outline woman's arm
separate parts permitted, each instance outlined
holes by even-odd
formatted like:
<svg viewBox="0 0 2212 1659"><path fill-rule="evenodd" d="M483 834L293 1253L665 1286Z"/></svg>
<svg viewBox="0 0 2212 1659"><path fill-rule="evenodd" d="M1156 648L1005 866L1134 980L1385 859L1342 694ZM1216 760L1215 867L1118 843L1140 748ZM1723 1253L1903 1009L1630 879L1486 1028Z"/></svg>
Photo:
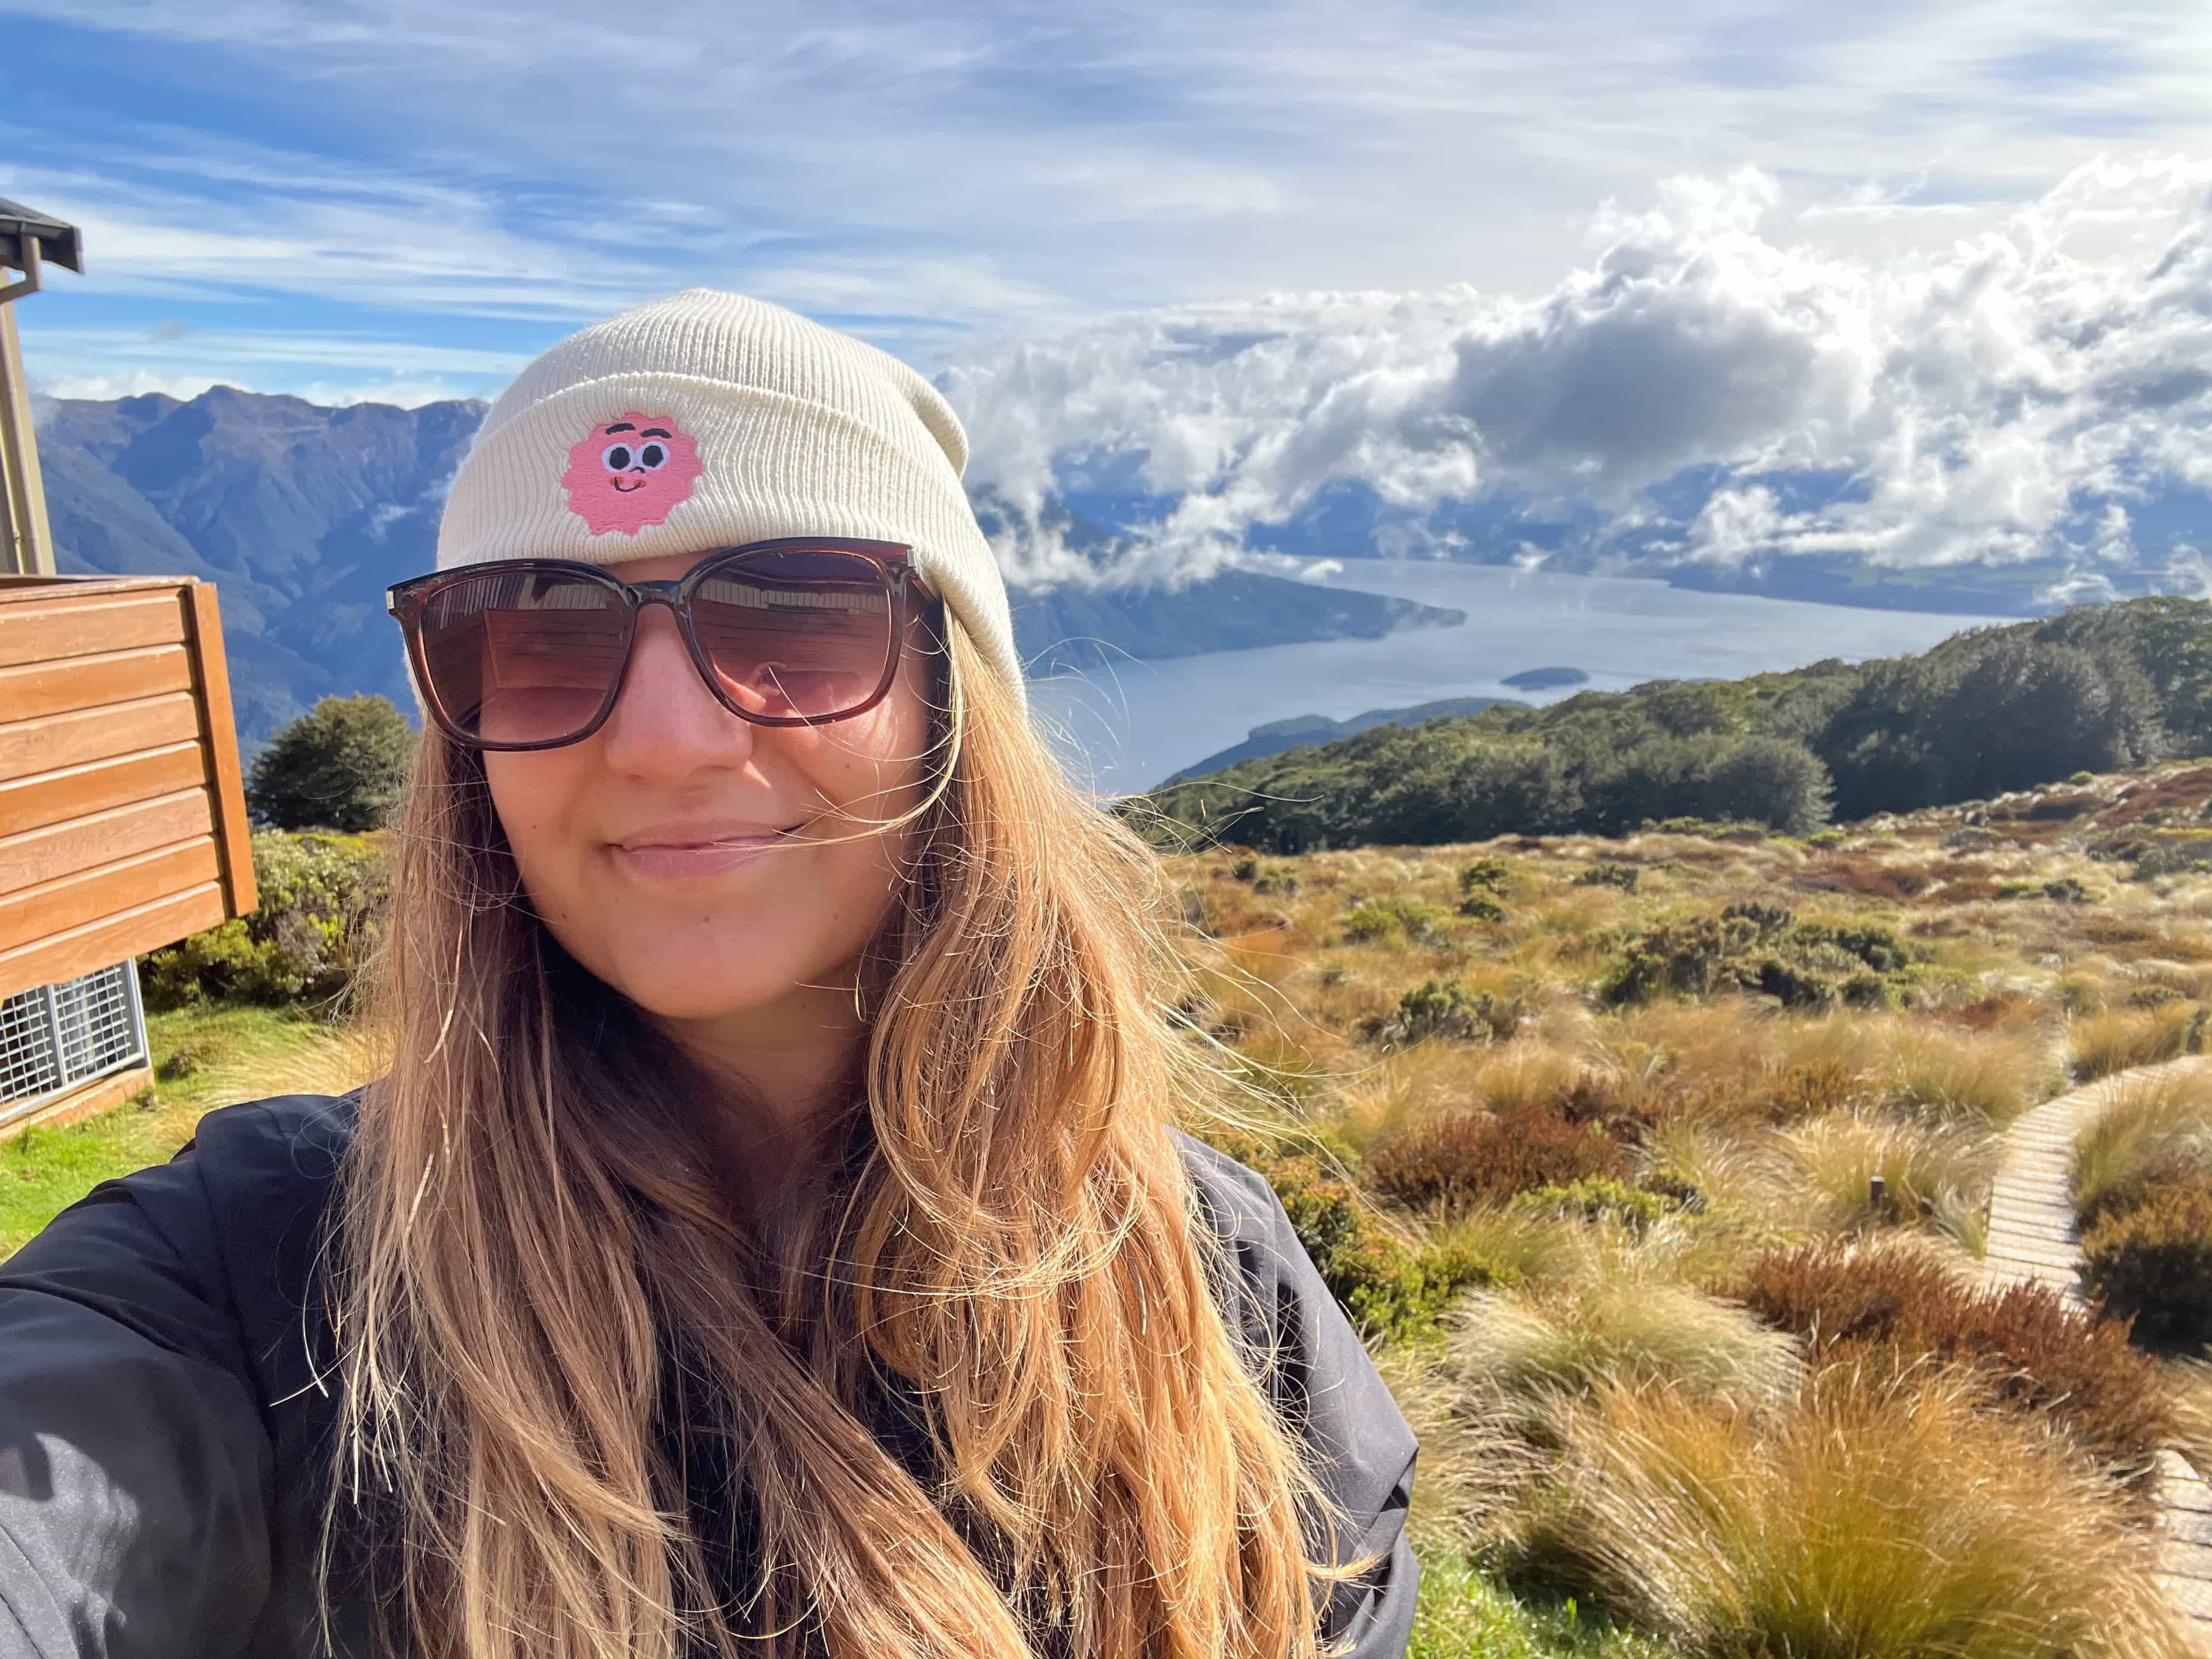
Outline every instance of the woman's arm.
<svg viewBox="0 0 2212 1659"><path fill-rule="evenodd" d="M1245 1338L1269 1358L1266 1379L1279 1410L1303 1431L1321 1486L1335 1510L1334 1557L1340 1561L1373 1559L1376 1565L1359 1579L1340 1587L1325 1610L1323 1636L1332 1650L1350 1659L1400 1659L1410 1638L1419 1571L1403 1530L1418 1444L1359 1340L1301 1245L1279 1200L1260 1176L1200 1143L1186 1140L1184 1152L1207 1218L1229 1254Z"/></svg>
<svg viewBox="0 0 2212 1659"><path fill-rule="evenodd" d="M237 1316L227 1307L216 1218L194 1158L102 1185L0 1267L0 1659L215 1659L246 1653L269 1595L272 1451L252 1395Z"/></svg>

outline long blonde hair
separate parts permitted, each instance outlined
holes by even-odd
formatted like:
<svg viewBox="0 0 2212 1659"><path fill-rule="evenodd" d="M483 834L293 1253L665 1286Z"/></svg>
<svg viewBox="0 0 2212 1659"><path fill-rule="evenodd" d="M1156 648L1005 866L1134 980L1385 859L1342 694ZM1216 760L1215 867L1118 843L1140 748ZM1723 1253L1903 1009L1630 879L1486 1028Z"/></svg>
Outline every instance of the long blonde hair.
<svg viewBox="0 0 2212 1659"><path fill-rule="evenodd" d="M395 897L374 1004L397 1041L392 1073L366 1093L333 1237L332 1308L343 1403L329 1539L380 1516L396 1639L442 1659L668 1659L683 1652L824 1653L831 1659L1311 1659L1328 1549L1313 1544L1317 1488L1219 1309L1222 1264L1193 1221L1188 1177L1166 1126L1187 1066L1163 1013L1169 970L1152 855L1068 786L1012 695L949 629L940 783L915 821L903 889L865 980L871 1030L836 1164L800 1237L765 1250L727 1200L697 1118L702 1082L630 1006L567 961L526 908L475 755L427 733L399 828ZM700 1536L685 1492L706 1480L709 1505L740 1516L739 1541ZM918 1465L884 1449L886 1410L923 1448ZM715 1561L746 1564L743 1599L717 1601Z"/></svg>

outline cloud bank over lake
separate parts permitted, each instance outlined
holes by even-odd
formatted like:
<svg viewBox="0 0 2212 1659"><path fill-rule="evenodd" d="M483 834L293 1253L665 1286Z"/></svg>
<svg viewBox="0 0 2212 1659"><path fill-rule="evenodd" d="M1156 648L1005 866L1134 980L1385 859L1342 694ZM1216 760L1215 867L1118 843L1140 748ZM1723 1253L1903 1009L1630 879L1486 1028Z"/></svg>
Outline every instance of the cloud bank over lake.
<svg viewBox="0 0 2212 1659"><path fill-rule="evenodd" d="M1881 258L1818 250L1775 210L1778 185L1757 170L1668 180L1640 211L1608 206L1593 222L1591 255L1547 293L1520 300L1460 286L1422 292L1284 295L1125 314L1073 331L957 350L940 379L975 434L975 475L1027 520L1001 543L1009 568L1035 578L1091 570L1053 533L1047 502L1060 496L1130 531L1124 572L1153 577L1205 573L1249 545L1328 552L1331 525L1362 526L1387 553L1471 555L1539 566L1566 554L1583 569L1657 561L1735 565L1778 556L1844 556L1898 568L2056 561L2087 592L2106 568L2159 567L2184 588L2201 584L2212 523L2212 162L2166 158L2085 166L1988 231ZM1910 209L1872 200L1848 210L1869 216Z"/></svg>

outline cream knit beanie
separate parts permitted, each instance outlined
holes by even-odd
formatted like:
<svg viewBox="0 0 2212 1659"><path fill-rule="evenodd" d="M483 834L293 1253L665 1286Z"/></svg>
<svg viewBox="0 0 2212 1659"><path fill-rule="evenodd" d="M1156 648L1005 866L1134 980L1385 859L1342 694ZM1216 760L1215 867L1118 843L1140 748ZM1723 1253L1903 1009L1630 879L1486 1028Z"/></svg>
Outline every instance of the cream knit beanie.
<svg viewBox="0 0 2212 1659"><path fill-rule="evenodd" d="M790 536L822 534L901 543L991 664L1018 693L1024 683L1002 577L959 482L968 455L964 432L944 398L920 374L879 349L769 303L699 288L635 307L561 341L526 367L492 406L449 493L439 533L438 568L523 556L562 557L605 565Z"/></svg>

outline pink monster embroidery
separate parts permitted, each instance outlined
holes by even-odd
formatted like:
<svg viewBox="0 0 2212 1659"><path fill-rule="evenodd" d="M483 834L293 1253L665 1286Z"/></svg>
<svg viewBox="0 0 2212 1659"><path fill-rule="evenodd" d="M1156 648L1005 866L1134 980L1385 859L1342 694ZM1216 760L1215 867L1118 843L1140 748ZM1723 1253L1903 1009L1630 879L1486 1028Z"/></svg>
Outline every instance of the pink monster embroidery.
<svg viewBox="0 0 2212 1659"><path fill-rule="evenodd" d="M703 471L695 439L683 431L672 417L631 411L594 428L571 447L561 482L572 511L583 519L593 536L618 532L634 536L645 527L662 524L675 507L688 499Z"/></svg>

